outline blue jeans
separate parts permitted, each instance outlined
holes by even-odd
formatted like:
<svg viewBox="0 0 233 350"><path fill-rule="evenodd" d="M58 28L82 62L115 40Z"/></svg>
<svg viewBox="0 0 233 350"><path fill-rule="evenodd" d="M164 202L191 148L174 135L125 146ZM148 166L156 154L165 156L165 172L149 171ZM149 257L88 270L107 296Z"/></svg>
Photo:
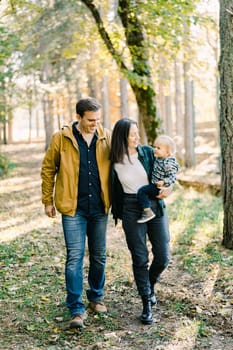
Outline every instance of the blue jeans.
<svg viewBox="0 0 233 350"><path fill-rule="evenodd" d="M150 198L152 197L154 198L159 195L160 189L157 188L155 184L150 184L148 185L143 186L138 190L137 195L137 197L139 204L142 209L149 208L151 207L151 202Z"/></svg>
<svg viewBox="0 0 233 350"><path fill-rule="evenodd" d="M67 253L65 272L67 296L66 301L67 307L69 308L71 316L78 314L83 314L85 311L85 306L82 299L83 289L83 267L85 251L86 237L89 251L89 263L88 280L89 288L86 292L89 301L95 301L103 299L103 290L105 282L106 245L106 234L107 220L108 216L105 214L97 214L89 216L83 215L77 212L74 217L62 215L62 222L66 247Z"/></svg>
<svg viewBox="0 0 233 350"><path fill-rule="evenodd" d="M137 219L141 216L141 209L138 203L136 194L125 194L124 197L123 209L122 224L125 234L127 244L131 254L134 277L137 287L139 295L149 295L158 279L161 274L167 266L169 262L170 249L169 245L170 237L168 225L168 220L165 208L164 209L164 216L157 216L153 219L145 223L137 223ZM147 235L152 247L152 252L153 256L151 264L149 266L149 254L147 244ZM157 211L157 200L151 200L151 209Z"/></svg>

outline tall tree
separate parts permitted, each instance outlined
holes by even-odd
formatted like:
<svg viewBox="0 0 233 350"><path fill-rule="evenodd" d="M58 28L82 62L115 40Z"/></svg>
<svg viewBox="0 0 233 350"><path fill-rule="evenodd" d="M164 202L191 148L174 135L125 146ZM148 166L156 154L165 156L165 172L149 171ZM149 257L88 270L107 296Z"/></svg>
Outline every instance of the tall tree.
<svg viewBox="0 0 233 350"><path fill-rule="evenodd" d="M15 87L12 79L18 68L15 63L17 60L17 51L19 47L20 42L20 38L14 33L4 25L0 23L0 40L1 44L0 57L0 127L3 123L3 142L6 143L8 142L7 128L7 124L12 118L12 98L11 100L12 92ZM8 132L10 129L8 123Z"/></svg>
<svg viewBox="0 0 233 350"><path fill-rule="evenodd" d="M176 133L177 143L176 154L181 164L183 164L184 163L182 151L184 143L184 119L182 101L182 92L181 83L182 85L181 76L181 72L180 63L178 59L176 57L174 64L174 84L175 94L174 98L175 106L175 117Z"/></svg>
<svg viewBox="0 0 233 350"><path fill-rule="evenodd" d="M121 118L125 117L129 117L128 96L128 92L127 88L128 82L126 78L120 77L120 102Z"/></svg>
<svg viewBox="0 0 233 350"><path fill-rule="evenodd" d="M120 52L119 47L115 43L111 34L106 25L96 2L92 0L81 0L89 9L96 23L99 33L112 56L115 60L120 70L128 80L131 87L135 95L138 106L139 114L139 124L144 126L147 136L149 142L152 142L157 134L160 123L160 120L156 114L155 90L151 72L150 61L150 45L148 40L151 35L160 37L159 43L164 42L163 36L170 39L175 28L178 29L182 22L178 19L180 15L180 11L190 9L191 3L188 1L184 2L179 0L166 2L162 1L155 1L118 0L118 13L123 27L124 35L121 42L125 43L125 47L121 46L122 52ZM168 22L173 21L173 30L170 30L169 26L165 27L161 20L164 16ZM157 28L160 30L159 34L155 32ZM119 33L123 32L119 28ZM145 23L148 24L146 29ZM127 57L124 52L128 53Z"/></svg>
<svg viewBox="0 0 233 350"><path fill-rule="evenodd" d="M220 137L222 161L221 178L223 201L224 216L223 235L223 245L228 248L233 249L233 121L233 71L232 67L233 61L233 47L232 43L233 31L233 9L232 0L220 0L220 61L219 65L220 77Z"/></svg>
<svg viewBox="0 0 233 350"><path fill-rule="evenodd" d="M118 12L125 30L125 38L131 57L132 69L128 68L123 58L115 48L109 34L106 29L99 10L92 0L81 0L90 10L96 22L100 34L106 45L116 62L120 70L128 79L136 98L139 110L139 120L143 121L143 122L149 141L153 141L155 134L160 122L158 118L156 118L155 93L150 73L148 48L145 43L145 39L142 26L138 19L136 2L125 0L119 0L118 8Z"/></svg>

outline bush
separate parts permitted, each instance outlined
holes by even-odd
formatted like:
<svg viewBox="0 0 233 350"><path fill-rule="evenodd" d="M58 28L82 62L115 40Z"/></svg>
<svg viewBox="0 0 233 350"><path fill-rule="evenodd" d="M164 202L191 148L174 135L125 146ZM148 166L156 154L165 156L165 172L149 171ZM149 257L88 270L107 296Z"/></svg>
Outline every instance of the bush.
<svg viewBox="0 0 233 350"><path fill-rule="evenodd" d="M4 175L8 174L9 170L14 167L14 164L9 161L9 159L4 156L0 154L0 177L4 176Z"/></svg>

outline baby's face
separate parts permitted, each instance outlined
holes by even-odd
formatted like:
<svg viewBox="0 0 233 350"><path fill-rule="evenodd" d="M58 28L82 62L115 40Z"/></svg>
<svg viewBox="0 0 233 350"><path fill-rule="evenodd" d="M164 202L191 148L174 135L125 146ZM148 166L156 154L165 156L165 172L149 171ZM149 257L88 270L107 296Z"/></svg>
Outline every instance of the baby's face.
<svg viewBox="0 0 233 350"><path fill-rule="evenodd" d="M170 154L169 150L169 146L167 144L156 141L154 144L154 155L158 158L165 158L169 156Z"/></svg>

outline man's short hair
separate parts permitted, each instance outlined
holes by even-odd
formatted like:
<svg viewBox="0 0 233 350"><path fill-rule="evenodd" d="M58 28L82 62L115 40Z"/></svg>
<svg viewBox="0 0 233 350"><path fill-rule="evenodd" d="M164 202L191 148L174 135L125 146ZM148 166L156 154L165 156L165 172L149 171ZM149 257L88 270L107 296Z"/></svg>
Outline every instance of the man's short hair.
<svg viewBox="0 0 233 350"><path fill-rule="evenodd" d="M101 105L95 98L89 97L85 98L82 98L77 102L76 107L76 114L80 115L82 119L82 116L83 118L85 112L88 111L97 111L103 107Z"/></svg>

